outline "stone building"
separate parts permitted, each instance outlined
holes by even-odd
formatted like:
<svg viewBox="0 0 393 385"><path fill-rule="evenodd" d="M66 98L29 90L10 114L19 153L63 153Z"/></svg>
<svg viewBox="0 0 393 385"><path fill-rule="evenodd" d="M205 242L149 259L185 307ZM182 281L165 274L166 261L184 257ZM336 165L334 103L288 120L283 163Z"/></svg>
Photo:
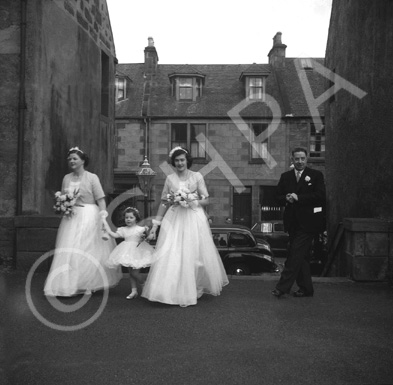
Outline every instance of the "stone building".
<svg viewBox="0 0 393 385"><path fill-rule="evenodd" d="M341 225L345 232L345 241L335 257L334 261L336 275L349 275L358 280L378 280L385 279L388 269L392 270L393 247L393 207L392 203L393 191L393 105L393 2L388 0L371 1L363 0L333 0L326 55L326 66L330 71L328 85L332 94L325 107L326 119L326 165L329 233L339 239Z"/></svg>
<svg viewBox="0 0 393 385"><path fill-rule="evenodd" d="M173 171L168 164L168 153L174 146L181 145L189 149L194 159L193 170L204 174L211 199L208 211L216 223L223 222L226 217L231 217L234 223L250 226L259 219L280 218L281 212L275 201L275 188L281 173L290 167L290 149L299 146L306 147L311 153L310 166L324 170L324 146L323 108L311 102L310 97L323 94L324 78L315 68L323 64L324 59L300 58L289 58L285 56L286 47L279 32L274 37L267 64L211 65L179 65L159 64L159 57L152 38L148 38L148 46L144 49L144 63L117 65L117 93L116 116L117 138L117 163L115 169L115 192L119 194L138 186L136 174L145 155L157 175L153 182L151 213L155 214L166 175Z"/></svg>
<svg viewBox="0 0 393 385"><path fill-rule="evenodd" d="M89 170L98 174L106 192L111 192L113 183L114 114L115 50L106 0L41 0L27 1L5 0L0 3L0 69L2 74L0 84L0 146L0 171L2 178L0 189L0 252L4 264L9 264L15 255L18 268L28 267L43 252L53 248L59 217L53 217L53 193L60 189L63 176L68 172L66 156L69 148L78 146L86 151L92 160Z"/></svg>

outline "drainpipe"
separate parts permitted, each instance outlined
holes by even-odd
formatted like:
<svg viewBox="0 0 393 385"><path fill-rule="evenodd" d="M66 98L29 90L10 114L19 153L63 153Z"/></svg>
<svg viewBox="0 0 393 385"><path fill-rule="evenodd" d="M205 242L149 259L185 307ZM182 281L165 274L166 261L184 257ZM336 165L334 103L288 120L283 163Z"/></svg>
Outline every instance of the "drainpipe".
<svg viewBox="0 0 393 385"><path fill-rule="evenodd" d="M17 188L16 211L16 215L20 215L22 212L22 199L23 171L24 149L24 136L25 114L26 107L25 94L25 80L26 58L26 14L27 0L21 0L21 12L20 35L20 72L19 76L20 80L18 118L18 140L17 151L18 155L17 162Z"/></svg>
<svg viewBox="0 0 393 385"><path fill-rule="evenodd" d="M149 148L148 144L149 142L150 124L150 118L144 118L145 127L144 138L144 156L148 158L149 160Z"/></svg>

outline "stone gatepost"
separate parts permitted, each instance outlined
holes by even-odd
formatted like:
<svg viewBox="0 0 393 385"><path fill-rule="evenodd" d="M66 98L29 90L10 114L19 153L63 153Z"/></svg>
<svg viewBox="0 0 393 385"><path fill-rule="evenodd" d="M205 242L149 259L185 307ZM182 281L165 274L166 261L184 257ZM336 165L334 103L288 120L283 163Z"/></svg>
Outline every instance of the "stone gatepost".
<svg viewBox="0 0 393 385"><path fill-rule="evenodd" d="M392 273L393 251L393 223L386 220L375 219L371 218L344 218L345 240L345 245L344 249L345 257L351 278L356 281L384 281L388 279Z"/></svg>

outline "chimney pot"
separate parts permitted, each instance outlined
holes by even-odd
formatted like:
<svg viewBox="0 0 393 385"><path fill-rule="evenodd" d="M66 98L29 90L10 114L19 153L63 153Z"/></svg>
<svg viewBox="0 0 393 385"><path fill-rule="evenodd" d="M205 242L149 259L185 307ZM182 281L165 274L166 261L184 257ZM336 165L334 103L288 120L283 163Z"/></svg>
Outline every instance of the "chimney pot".
<svg viewBox="0 0 393 385"><path fill-rule="evenodd" d="M275 36L273 38L273 46L282 44L282 34L281 32L277 32Z"/></svg>
<svg viewBox="0 0 393 385"><path fill-rule="evenodd" d="M148 46L150 47L154 47L154 41L152 37L148 37Z"/></svg>

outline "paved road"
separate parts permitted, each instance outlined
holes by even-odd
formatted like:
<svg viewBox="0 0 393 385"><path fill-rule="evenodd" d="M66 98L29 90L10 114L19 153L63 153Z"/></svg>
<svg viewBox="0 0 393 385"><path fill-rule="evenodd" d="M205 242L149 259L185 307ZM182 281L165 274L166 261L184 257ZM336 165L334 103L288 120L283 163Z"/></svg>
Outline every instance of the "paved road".
<svg viewBox="0 0 393 385"><path fill-rule="evenodd" d="M141 298L130 301L124 300L128 290L128 279L123 279L117 287L110 290L108 301L100 317L87 327L71 332L52 329L39 321L29 308L25 293L26 276L18 272L0 276L3 316L2 330L5 343L1 351L0 383L16 385L44 384L136 384L140 385L151 384L213 384L289 384L393 384L393 289L385 283L356 283L343 279L328 279L316 278L314 298L271 297L270 291L278 276L232 278L220 297L203 296L196 306L185 308L154 303ZM37 311L47 320L58 325L77 325L93 316L102 303L103 293L95 293L79 311L64 313L53 308L42 294L45 274L38 274L32 279L31 298ZM64 303L71 305L77 299L66 299Z"/></svg>

